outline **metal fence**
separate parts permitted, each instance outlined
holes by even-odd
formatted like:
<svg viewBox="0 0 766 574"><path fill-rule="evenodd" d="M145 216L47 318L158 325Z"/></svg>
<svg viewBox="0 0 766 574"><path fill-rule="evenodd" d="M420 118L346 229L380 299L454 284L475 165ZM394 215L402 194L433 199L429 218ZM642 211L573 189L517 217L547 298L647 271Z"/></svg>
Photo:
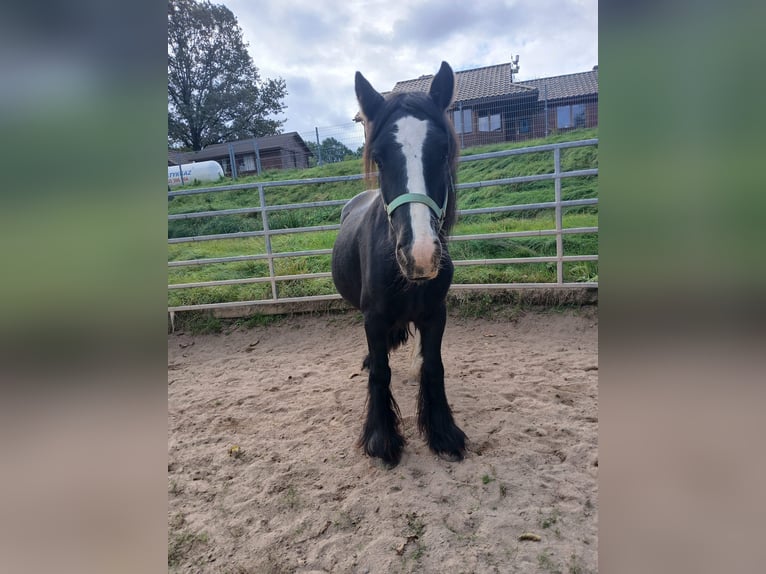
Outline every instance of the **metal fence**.
<svg viewBox="0 0 766 574"><path fill-rule="evenodd" d="M267 190L274 187L354 181L363 179L362 174L322 178L258 182L254 183L183 190L168 192L168 198L186 195L219 193L238 190L258 189L258 206L168 215L168 221L229 215L260 214L262 226L261 230L172 238L167 240L169 244L200 242L250 237L263 237L265 242L265 253L171 261L168 267L195 266L247 261L267 261L269 276L183 283L167 285L169 290L263 283L271 284L271 297L265 299L171 306L167 309L171 312L245 307L313 301L328 301L341 299L337 293L296 297L284 297L279 294L279 282L331 278L330 271L303 274L281 275L275 273L274 261L278 259L324 255L331 255L331 249L321 249L285 252L274 252L271 238L281 235L338 230L339 224L309 226L270 230L269 214L278 211L337 206L343 206L348 199L321 201L291 204L267 205L266 196ZM563 223L563 209L598 204L598 197L562 200L562 179L599 175L597 168L561 171L561 152L566 149L598 145L598 139L592 139L535 146L460 157L460 163L542 152L553 153L553 172L457 184L457 190L554 180L554 201L458 210L458 216L468 216L550 209L554 210L554 229L515 231L450 236L450 242L555 236L557 253L553 256L453 260L455 266L508 265L543 263L556 264L556 281L537 283L497 283L483 284L453 283L451 290L462 290L496 288L571 288L598 287L598 281L565 282L564 277L564 263L598 261L598 254L565 255L563 236L579 234L598 234L598 227L584 227L564 228Z"/></svg>

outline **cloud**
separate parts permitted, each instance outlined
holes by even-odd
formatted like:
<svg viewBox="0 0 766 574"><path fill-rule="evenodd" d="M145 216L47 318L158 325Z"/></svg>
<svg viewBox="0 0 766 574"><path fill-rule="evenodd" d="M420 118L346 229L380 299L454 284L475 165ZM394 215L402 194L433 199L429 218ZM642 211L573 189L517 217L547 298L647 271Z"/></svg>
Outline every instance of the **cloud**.
<svg viewBox="0 0 766 574"><path fill-rule="evenodd" d="M297 0L253 3L248 0L222 0L238 18L255 63L264 78L283 77L287 83L286 130L308 131L317 126L332 126L349 122L357 110L353 85L354 73L359 69L379 91L391 90L396 82L436 72L442 60L446 60L457 70L508 62L514 54L521 54L519 80L589 70L597 63L597 0L479 0L449 3L439 0L411 0L405 3L388 0L350 0L342 3L328 0Z"/></svg>

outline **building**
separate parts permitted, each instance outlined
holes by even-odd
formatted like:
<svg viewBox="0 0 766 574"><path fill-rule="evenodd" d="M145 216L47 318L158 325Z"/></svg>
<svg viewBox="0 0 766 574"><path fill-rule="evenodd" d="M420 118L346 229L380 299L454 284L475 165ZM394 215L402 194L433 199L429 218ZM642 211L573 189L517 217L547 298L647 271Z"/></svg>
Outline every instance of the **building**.
<svg viewBox="0 0 766 574"><path fill-rule="evenodd" d="M168 166L180 165L183 158L184 152L168 149Z"/></svg>
<svg viewBox="0 0 766 574"><path fill-rule="evenodd" d="M591 71L518 82L512 79L513 62L456 72L456 96L447 114L451 118L462 147L506 141L516 141L540 137L583 127L593 127L598 125L598 66ZM434 75L426 75L415 79L398 82L391 92L414 91L427 91Z"/></svg>
<svg viewBox="0 0 766 574"><path fill-rule="evenodd" d="M177 164L212 160L220 163L226 176L232 176L232 158L234 158L237 176L256 174L260 171L272 169L304 168L309 167L309 157L313 155L311 151L296 131L288 133L210 145L199 151L193 152L169 152L169 162L173 160Z"/></svg>

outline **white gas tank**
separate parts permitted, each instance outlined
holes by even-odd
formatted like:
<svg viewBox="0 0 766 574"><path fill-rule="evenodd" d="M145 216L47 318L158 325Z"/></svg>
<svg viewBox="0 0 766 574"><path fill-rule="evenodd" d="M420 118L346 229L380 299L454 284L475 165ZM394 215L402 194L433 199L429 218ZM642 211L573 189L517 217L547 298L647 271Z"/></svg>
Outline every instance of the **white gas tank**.
<svg viewBox="0 0 766 574"><path fill-rule="evenodd" d="M168 166L168 187L176 187L182 185L193 184L195 180L200 182L217 181L225 175L220 164L215 161L202 161L193 163L173 166Z"/></svg>

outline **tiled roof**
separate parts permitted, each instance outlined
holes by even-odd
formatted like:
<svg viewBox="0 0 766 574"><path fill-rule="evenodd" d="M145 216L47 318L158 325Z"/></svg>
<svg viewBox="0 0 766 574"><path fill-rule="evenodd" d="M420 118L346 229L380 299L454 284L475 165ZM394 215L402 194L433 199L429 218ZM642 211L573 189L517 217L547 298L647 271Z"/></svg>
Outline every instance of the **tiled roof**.
<svg viewBox="0 0 766 574"><path fill-rule="evenodd" d="M457 90L455 101L464 101L515 94L531 94L534 90L519 83L511 83L510 62L471 70L459 71L455 73ZM434 75L426 75L416 79L397 82L392 92L414 91L426 92L429 88Z"/></svg>
<svg viewBox="0 0 766 574"><path fill-rule="evenodd" d="M511 82L511 63L505 63L455 73L457 89L455 101L466 101L512 95L537 94L539 101L545 98L544 91L547 87L548 100L569 97L598 94L598 70L538 79L521 82ZM391 92L416 91L427 92L434 75L426 75L416 79L397 82Z"/></svg>
<svg viewBox="0 0 766 574"><path fill-rule="evenodd" d="M539 92L539 100L545 99L547 90L547 99L552 100L579 96L598 95L599 90L598 81L598 69L590 71L525 81L522 84L526 86L537 88Z"/></svg>
<svg viewBox="0 0 766 574"><path fill-rule="evenodd" d="M193 152L186 152L182 154L184 162L193 161L201 161L228 156L229 152L229 145L232 144L235 154L239 154L245 152L254 152L253 139L246 139L223 143L210 145L199 151ZM295 148L296 144L301 147L308 153L311 153L308 147L296 131L287 133L256 138L259 150L262 151L269 149L288 148Z"/></svg>

